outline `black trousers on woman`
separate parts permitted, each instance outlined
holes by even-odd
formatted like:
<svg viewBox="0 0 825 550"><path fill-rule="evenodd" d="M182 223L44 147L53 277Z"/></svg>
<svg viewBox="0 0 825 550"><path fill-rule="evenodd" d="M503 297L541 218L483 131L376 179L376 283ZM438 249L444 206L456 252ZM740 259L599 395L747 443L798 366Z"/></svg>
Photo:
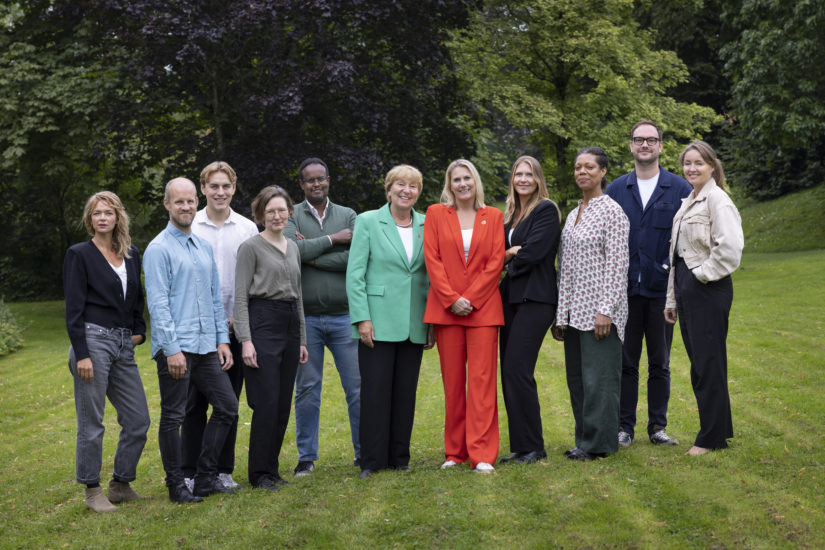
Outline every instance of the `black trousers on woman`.
<svg viewBox="0 0 825 550"><path fill-rule="evenodd" d="M410 440L413 425L417 385L424 346L407 341L401 342L374 341L374 348L370 348L359 342L358 351L361 380L361 413L360 420L361 468L376 471L390 467L399 468L408 466L410 457Z"/></svg>
<svg viewBox="0 0 825 550"><path fill-rule="evenodd" d="M728 391L726 342L729 315L733 296L731 276L705 284L698 281L681 258L675 260L675 276L674 287L677 304L677 309L682 337L691 365L691 379L700 417L700 429L694 444L700 447L715 449L728 447L726 440L733 437L730 400Z"/></svg>
<svg viewBox="0 0 825 550"><path fill-rule="evenodd" d="M244 365L244 375L248 404L253 410L250 434L248 472L250 485L257 486L263 477L274 478L278 473L278 458L288 423L300 351L300 324L298 316L297 303L262 299L251 299L249 303L249 314L252 343L256 348L258 369Z"/></svg>
<svg viewBox="0 0 825 550"><path fill-rule="evenodd" d="M534 373L539 352L547 332L555 317L556 305L529 301L511 305L503 295L505 323L500 332L500 347L502 390L507 414L511 453L526 453L536 451L544 451L544 446L539 401Z"/></svg>

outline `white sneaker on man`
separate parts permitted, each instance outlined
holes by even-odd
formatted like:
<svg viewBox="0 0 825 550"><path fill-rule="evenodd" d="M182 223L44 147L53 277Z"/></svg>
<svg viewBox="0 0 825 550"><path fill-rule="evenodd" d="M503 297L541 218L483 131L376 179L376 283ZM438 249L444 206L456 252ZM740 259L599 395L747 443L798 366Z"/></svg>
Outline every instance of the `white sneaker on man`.
<svg viewBox="0 0 825 550"><path fill-rule="evenodd" d="M233 489L237 488L239 485L232 477L230 473L218 473L218 479L226 488Z"/></svg>

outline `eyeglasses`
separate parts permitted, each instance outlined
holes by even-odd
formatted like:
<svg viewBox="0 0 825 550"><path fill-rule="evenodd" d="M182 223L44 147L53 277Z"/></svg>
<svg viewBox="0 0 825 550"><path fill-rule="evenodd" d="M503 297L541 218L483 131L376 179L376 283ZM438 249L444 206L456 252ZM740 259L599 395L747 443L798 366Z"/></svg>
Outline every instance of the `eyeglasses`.
<svg viewBox="0 0 825 550"><path fill-rule="evenodd" d="M269 210L265 210L264 214L269 217L272 217L277 215L280 217L289 217L289 209L271 209Z"/></svg>
<svg viewBox="0 0 825 550"><path fill-rule="evenodd" d="M635 146L640 146L646 143L650 146L656 146L660 141L658 137L633 137L631 141Z"/></svg>
<svg viewBox="0 0 825 550"><path fill-rule="evenodd" d="M312 185L325 182L329 179L327 175L322 177L318 177L305 179L302 180L304 183Z"/></svg>

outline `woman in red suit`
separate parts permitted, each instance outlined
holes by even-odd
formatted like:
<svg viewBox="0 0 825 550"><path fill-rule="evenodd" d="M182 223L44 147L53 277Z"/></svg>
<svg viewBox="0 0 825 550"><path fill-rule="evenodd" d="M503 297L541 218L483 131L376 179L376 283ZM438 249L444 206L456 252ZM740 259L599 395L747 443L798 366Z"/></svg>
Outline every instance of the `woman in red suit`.
<svg viewBox="0 0 825 550"><path fill-rule="evenodd" d="M498 329L505 322L498 286L504 259L503 214L495 208L485 206L482 182L474 164L459 158L447 168L440 204L432 205L427 211L424 234L424 253L430 284L424 322L435 325L435 337L439 351L446 406L445 429L445 461L441 468L447 468L468 460L476 473L491 473L498 453L499 441L497 406L496 369Z"/></svg>

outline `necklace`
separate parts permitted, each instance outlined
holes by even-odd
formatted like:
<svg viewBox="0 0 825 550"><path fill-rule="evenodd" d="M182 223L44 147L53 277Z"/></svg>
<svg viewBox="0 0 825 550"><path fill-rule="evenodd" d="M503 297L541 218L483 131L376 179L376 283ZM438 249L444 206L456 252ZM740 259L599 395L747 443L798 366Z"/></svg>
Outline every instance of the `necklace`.
<svg viewBox="0 0 825 550"><path fill-rule="evenodd" d="M399 228L408 228L412 226L413 224L413 217L411 212L410 215L410 219L409 223L405 224L400 224L394 221L396 226Z"/></svg>

